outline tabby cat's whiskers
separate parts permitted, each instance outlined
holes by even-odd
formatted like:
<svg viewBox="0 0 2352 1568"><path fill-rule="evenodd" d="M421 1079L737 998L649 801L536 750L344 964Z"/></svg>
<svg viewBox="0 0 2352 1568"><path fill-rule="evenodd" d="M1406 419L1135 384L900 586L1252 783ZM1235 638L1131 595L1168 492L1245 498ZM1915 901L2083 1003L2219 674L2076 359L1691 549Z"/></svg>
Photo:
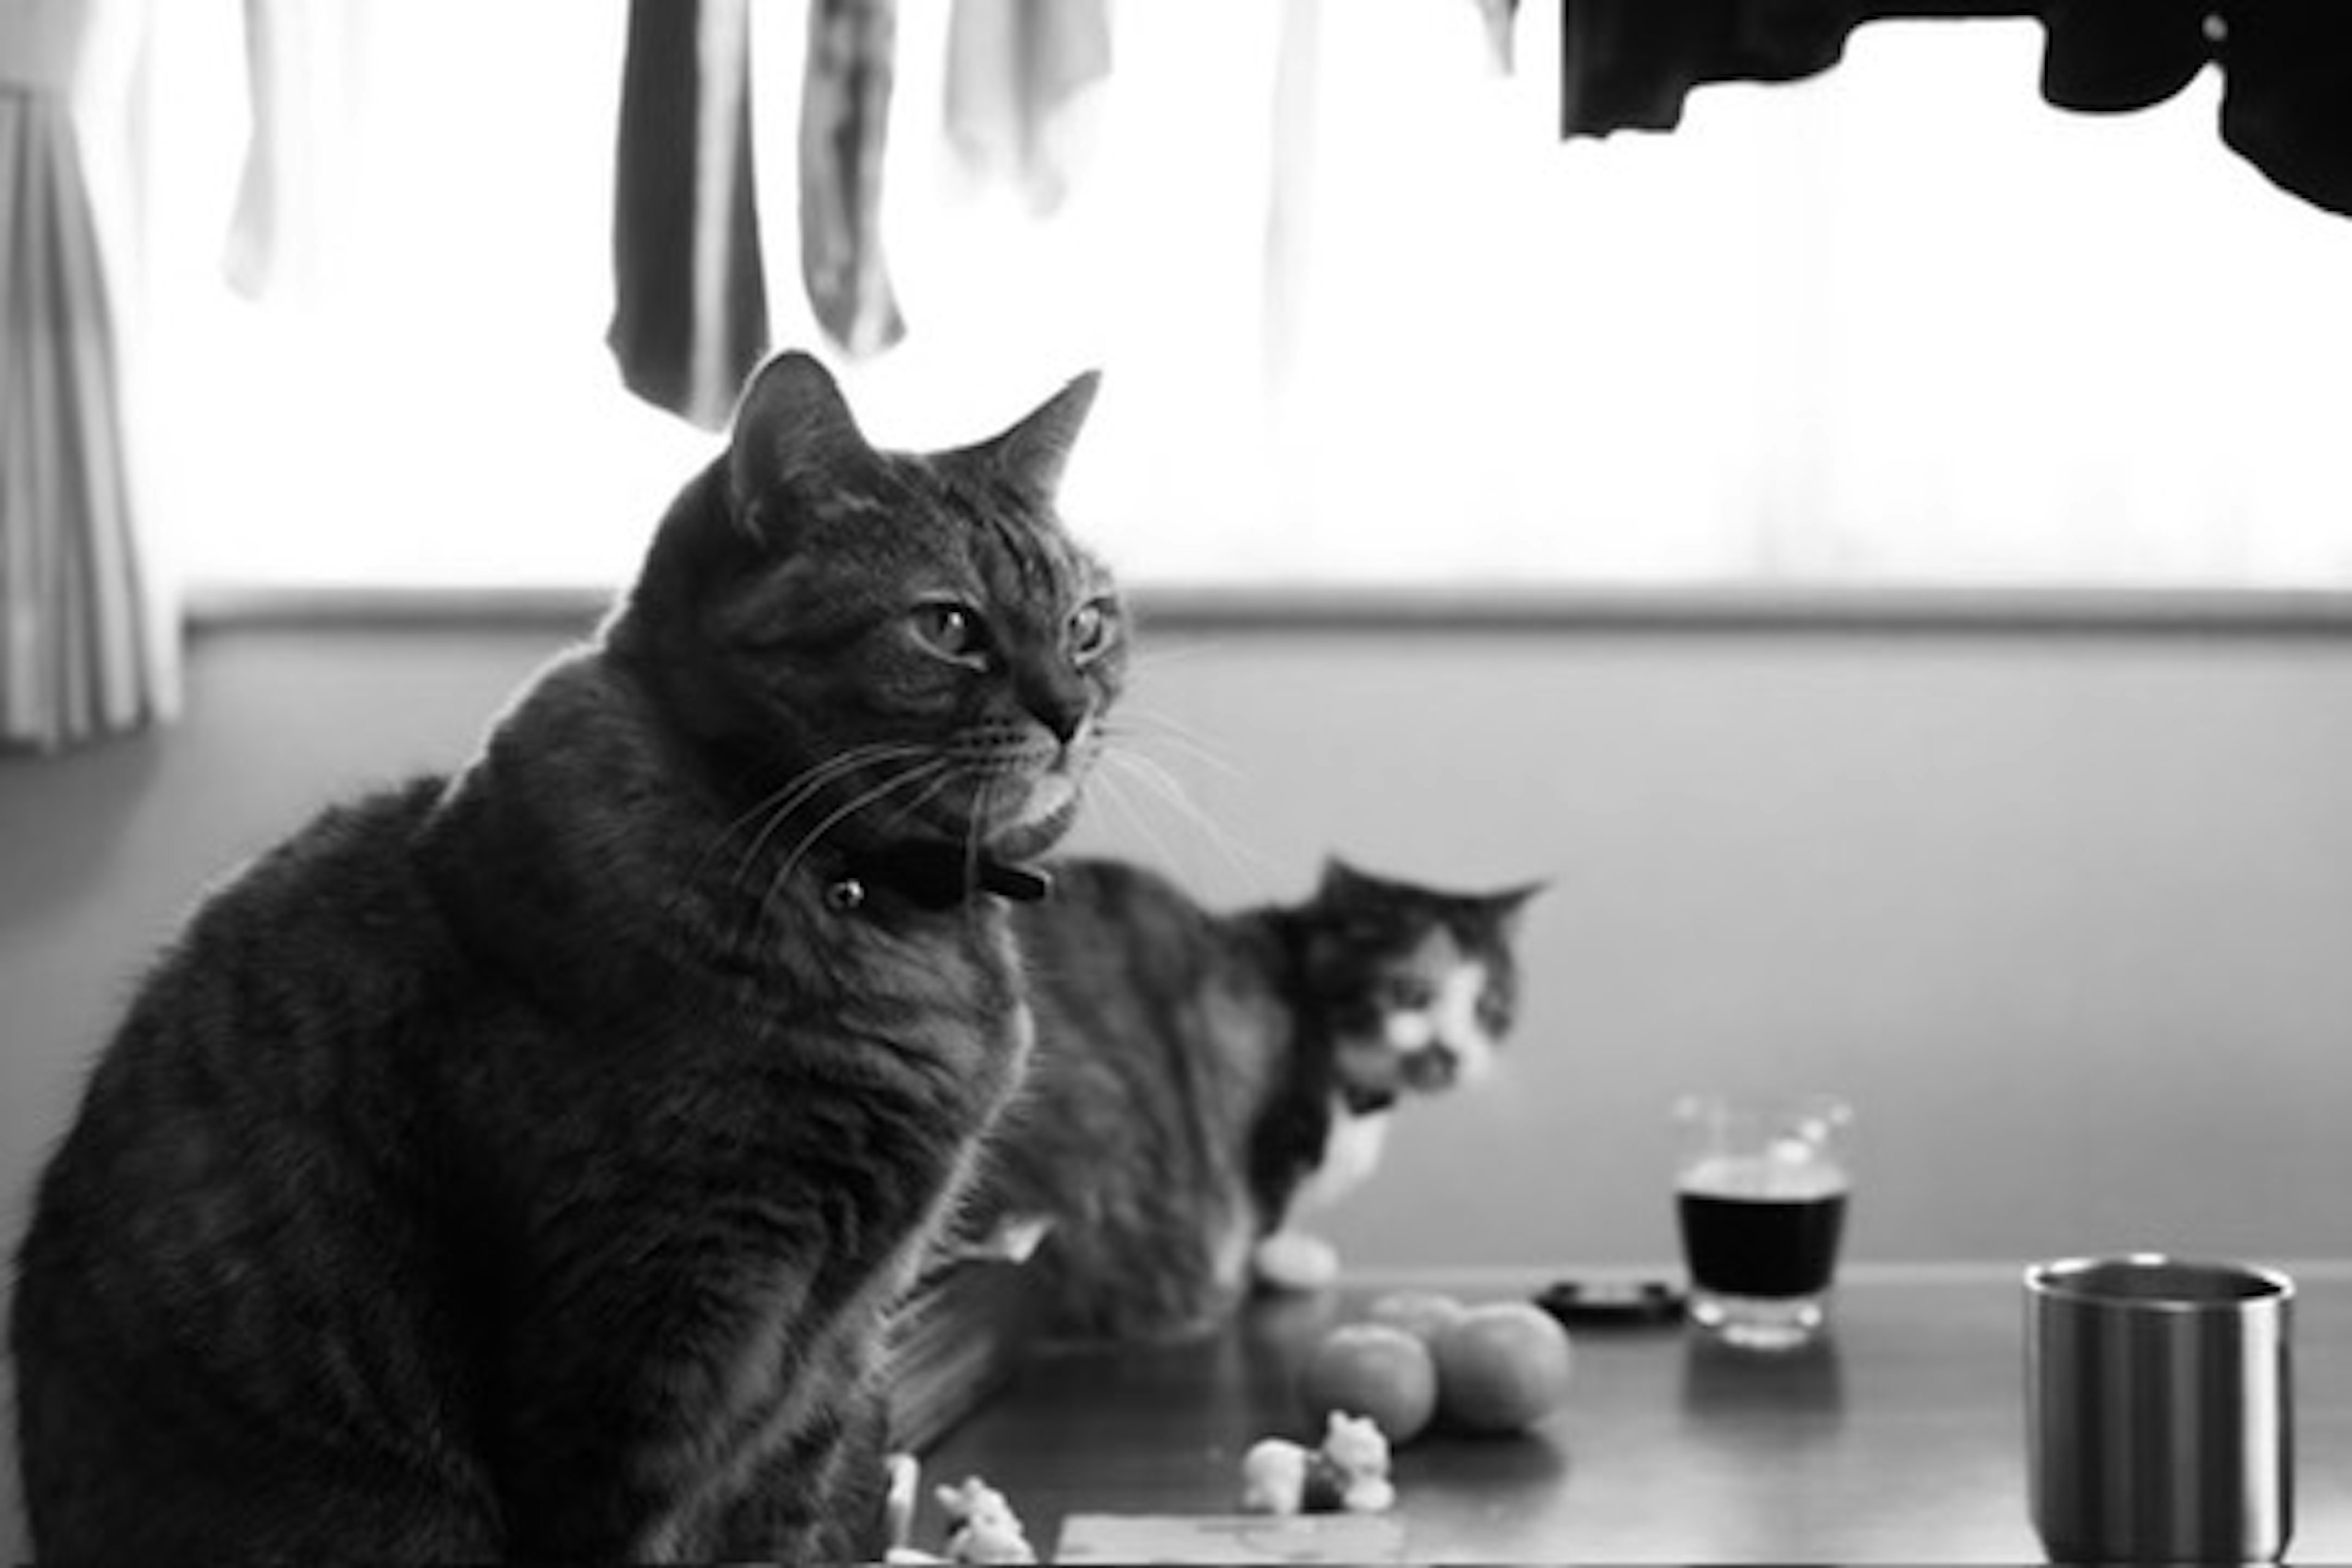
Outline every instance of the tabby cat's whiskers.
<svg viewBox="0 0 2352 1568"><path fill-rule="evenodd" d="M1130 798L1118 775L1107 765L1097 776L1096 783L1101 798L1114 805L1127 820L1151 847L1154 855L1160 864L1171 866L1179 863L1167 841L1153 826L1148 814L1138 807ZM1124 762L1124 757L1106 753L1105 763Z"/></svg>
<svg viewBox="0 0 2352 1568"><path fill-rule="evenodd" d="M827 833L859 812L911 785L924 783L934 786L919 799L929 799L952 780L955 764L932 757L906 769L859 794L827 815L797 843L769 883L769 899L787 885L794 870Z"/></svg>
<svg viewBox="0 0 2352 1568"><path fill-rule="evenodd" d="M927 755L927 748L903 742L874 742L855 747L800 773L730 824L717 843L721 844L763 814L766 818L738 866L732 883L739 887L767 841L792 814L818 797L828 784L867 765L913 760Z"/></svg>
<svg viewBox="0 0 2352 1568"><path fill-rule="evenodd" d="M984 824L993 806L994 786L992 775L983 775L979 784L968 816L964 861L965 876L968 884L978 884Z"/></svg>
<svg viewBox="0 0 2352 1568"><path fill-rule="evenodd" d="M1195 801L1179 778L1161 763L1132 749L1106 752L1104 762L1139 783L1216 850L1234 871L1246 875L1260 875L1277 869L1274 859L1234 833ZM1113 773L1107 768L1104 779L1108 783Z"/></svg>
<svg viewBox="0 0 2352 1568"><path fill-rule="evenodd" d="M1245 776L1243 770L1231 762L1204 735L1157 710L1126 710L1116 732L1119 740L1165 741L1182 752L1187 757L1209 766L1229 780L1240 781Z"/></svg>

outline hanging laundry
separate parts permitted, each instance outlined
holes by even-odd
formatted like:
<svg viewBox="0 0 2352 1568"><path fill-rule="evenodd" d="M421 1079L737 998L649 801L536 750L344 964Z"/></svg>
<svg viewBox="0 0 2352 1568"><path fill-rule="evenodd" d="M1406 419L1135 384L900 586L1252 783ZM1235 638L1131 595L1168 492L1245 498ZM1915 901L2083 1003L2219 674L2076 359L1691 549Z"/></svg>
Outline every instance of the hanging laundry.
<svg viewBox="0 0 2352 1568"><path fill-rule="evenodd" d="M1855 0L1562 0L1562 135L1607 135L1618 130L1671 131L1680 123L1685 97L1696 86L1725 81L1781 82L1813 75L1837 63L1861 9Z"/></svg>
<svg viewBox="0 0 2352 1568"><path fill-rule="evenodd" d="M1498 74L1507 76L1516 71L1516 52L1515 33L1519 0L1474 0L1486 34L1491 65Z"/></svg>
<svg viewBox="0 0 2352 1568"><path fill-rule="evenodd" d="M1057 210L1078 178L1094 139L1096 112L1088 92L1107 78L1112 66L1110 26L1105 0L956 0L950 17L944 106L947 135L967 168L979 179L1001 181L1019 191L1031 212L1043 215Z"/></svg>
<svg viewBox="0 0 2352 1568"><path fill-rule="evenodd" d="M2221 138L2281 188L2335 213L2352 216L2352 5L2343 0L1562 0L1562 136L1603 135L1623 129L1666 131L1678 125L1688 92L1704 84L1734 81L1780 82L1816 74L1838 63L1851 31L1884 18L2040 18L2045 32L2042 95L2058 108L2104 111L2145 109L2172 97L2210 62L2223 74Z"/></svg>
<svg viewBox="0 0 2352 1568"><path fill-rule="evenodd" d="M632 0L620 112L614 235L615 307L606 339L631 391L709 429L724 426L744 379L767 353L769 330L754 194L749 96L749 19L745 0Z"/></svg>
<svg viewBox="0 0 2352 1568"><path fill-rule="evenodd" d="M229 286L247 298L259 299L326 282L334 275L334 247L350 231L367 188L362 155L373 118L367 70L369 6L364 0L245 0L243 14L250 124L238 189L222 263Z"/></svg>
<svg viewBox="0 0 2352 1568"><path fill-rule="evenodd" d="M2220 123L2223 141L2281 188L2330 211L2352 217L2352 6L2340 0L2242 0L2215 7L2214 47L2225 78Z"/></svg>
<svg viewBox="0 0 2352 1568"><path fill-rule="evenodd" d="M800 127L800 229L803 281L817 321L835 343L855 357L874 354L898 342L907 330L887 274L880 229L881 194L892 83L896 18L895 0L809 0L809 30Z"/></svg>
<svg viewBox="0 0 2352 1568"><path fill-rule="evenodd" d="M2210 51L2205 30L2210 0L2043 0L2044 50L2042 86L2042 97L2053 106L2090 112L2137 110L2169 99L2209 65Z"/></svg>

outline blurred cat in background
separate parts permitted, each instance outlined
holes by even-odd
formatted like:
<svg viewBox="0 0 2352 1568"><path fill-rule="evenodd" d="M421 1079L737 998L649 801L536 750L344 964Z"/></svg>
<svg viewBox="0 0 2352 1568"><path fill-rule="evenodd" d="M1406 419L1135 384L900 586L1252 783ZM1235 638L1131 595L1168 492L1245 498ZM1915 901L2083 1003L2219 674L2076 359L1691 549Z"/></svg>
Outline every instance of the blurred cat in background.
<svg viewBox="0 0 2352 1568"><path fill-rule="evenodd" d="M1339 1198L1374 1170L1396 1106L1483 1075L1515 1019L1519 983L1513 940L1534 885L1489 893L1450 892L1369 874L1334 860L1307 900L1215 914L1157 872L1113 859L1073 859L1055 866L1056 896L1016 915L1039 1032L1030 1079L1000 1125L975 1194L975 1222L1030 1215L1052 1223L1030 1267L1045 1295L1049 1331L1062 1337L1140 1341L1197 1333L1224 1318L1254 1283L1293 1289L1328 1281L1339 1266L1329 1244L1292 1228L1294 1216Z"/></svg>

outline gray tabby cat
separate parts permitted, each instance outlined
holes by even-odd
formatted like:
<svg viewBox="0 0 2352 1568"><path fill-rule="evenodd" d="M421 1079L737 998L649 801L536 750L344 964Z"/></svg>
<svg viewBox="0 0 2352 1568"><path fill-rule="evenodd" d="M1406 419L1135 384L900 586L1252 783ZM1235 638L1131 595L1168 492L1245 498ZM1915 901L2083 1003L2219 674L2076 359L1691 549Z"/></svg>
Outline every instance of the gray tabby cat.
<svg viewBox="0 0 2352 1568"><path fill-rule="evenodd" d="M26 1489L35 1548L45 1559L819 1559L877 1554L883 1432L873 1371L886 1321L1021 1074L1031 1037L1004 904L1043 885L1024 865L1068 825L1124 666L1121 610L1108 574L1063 531L1052 496L1095 387L1083 377L996 439L934 456L877 452L863 440L825 370L796 353L771 363L744 394L729 450L681 491L632 590L593 643L557 661L521 693L469 765L329 811L212 896L144 984L40 1185L12 1314Z"/></svg>
<svg viewBox="0 0 2352 1568"><path fill-rule="evenodd" d="M1164 877L1126 863L1096 859L1057 865L1055 897L1019 911L1015 925L1031 975L1039 1040L1028 1083L999 1128L971 1212L976 1223L1034 1215L1054 1222L1031 1266L1045 1298L1048 1330L1064 1338L1139 1341L1186 1336L1221 1321L1254 1282L1290 1289L1324 1283L1339 1268L1329 1245L1297 1228L1301 1215L1340 1197L1374 1170L1394 1109L1405 1095L1435 1093L1481 1075L1513 1023L1519 983L1513 940L1534 885L1489 893L1448 892L1330 863L1310 899L1224 913L1209 910Z"/></svg>

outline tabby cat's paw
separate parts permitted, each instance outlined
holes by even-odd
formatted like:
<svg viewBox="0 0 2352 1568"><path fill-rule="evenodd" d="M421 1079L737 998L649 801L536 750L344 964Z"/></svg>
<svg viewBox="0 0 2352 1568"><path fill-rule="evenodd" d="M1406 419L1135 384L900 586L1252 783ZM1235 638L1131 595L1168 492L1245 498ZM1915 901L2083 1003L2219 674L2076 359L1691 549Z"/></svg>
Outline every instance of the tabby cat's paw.
<svg viewBox="0 0 2352 1568"><path fill-rule="evenodd" d="M1257 1282L1265 1289L1283 1291L1307 1292L1320 1289L1335 1282L1339 1271L1339 1256L1331 1244L1318 1237L1285 1230L1269 1235L1256 1244L1253 1253L1253 1270Z"/></svg>

